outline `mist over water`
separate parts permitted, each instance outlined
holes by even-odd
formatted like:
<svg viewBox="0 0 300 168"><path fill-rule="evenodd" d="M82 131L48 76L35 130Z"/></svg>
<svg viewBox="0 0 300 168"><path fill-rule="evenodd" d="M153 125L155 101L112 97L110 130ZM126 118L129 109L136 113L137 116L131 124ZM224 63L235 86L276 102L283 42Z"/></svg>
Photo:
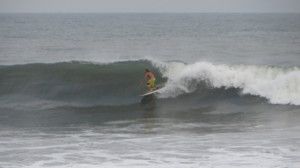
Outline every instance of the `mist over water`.
<svg viewBox="0 0 300 168"><path fill-rule="evenodd" d="M300 163L300 106L300 14L83 14L0 14L0 167L10 168L25 167L189 167L241 167L250 168L263 167L296 168ZM157 82L166 86L154 97L144 98L140 96L146 89L142 81L145 68L149 68L156 74Z"/></svg>

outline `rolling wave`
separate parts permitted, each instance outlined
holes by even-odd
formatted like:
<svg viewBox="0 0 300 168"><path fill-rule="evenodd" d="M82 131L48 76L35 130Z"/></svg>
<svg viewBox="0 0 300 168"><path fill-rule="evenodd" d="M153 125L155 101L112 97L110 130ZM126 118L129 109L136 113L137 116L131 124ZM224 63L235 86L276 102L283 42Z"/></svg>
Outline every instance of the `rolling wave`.
<svg viewBox="0 0 300 168"><path fill-rule="evenodd" d="M102 64L75 61L46 64L32 64L0 66L0 103L2 107L9 106L19 106L23 103L27 106L43 106L47 108L58 106L65 106L88 107L105 105L114 106L136 104L140 102L141 98L139 95L144 92L146 88L144 83L140 83L143 78L143 73L145 68L149 68L156 73L158 83L165 83L165 87L161 91L158 96L163 101L171 100L196 102L200 99L214 101L220 98L226 99L230 98L239 99L246 99L247 95L265 99L272 104L283 104L300 105L300 70L298 67L286 68L270 66L238 65L215 64L208 62L197 62L192 64L188 64L174 61L170 62L164 62L145 60L137 60L135 61L127 61Z"/></svg>

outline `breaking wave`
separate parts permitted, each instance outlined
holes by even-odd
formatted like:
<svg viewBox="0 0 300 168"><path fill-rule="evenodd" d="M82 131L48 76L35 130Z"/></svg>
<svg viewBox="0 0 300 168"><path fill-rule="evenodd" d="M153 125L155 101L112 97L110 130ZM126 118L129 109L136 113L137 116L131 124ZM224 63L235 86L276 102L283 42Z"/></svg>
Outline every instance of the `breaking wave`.
<svg viewBox="0 0 300 168"><path fill-rule="evenodd" d="M177 62L173 62L169 63L156 63L164 77L168 79L165 87L162 91L161 97L167 98L168 97L175 97L182 94L191 93L197 90L201 84L205 83L209 87L213 89L216 88L221 88L228 89L232 88L241 89L240 94L243 95L247 94L266 98L271 104L287 104L300 105L300 70L298 67L288 68L269 66L243 65L229 65L221 64L217 65L207 62L197 62L192 64L188 64Z"/></svg>
<svg viewBox="0 0 300 168"><path fill-rule="evenodd" d="M153 70L156 74L158 83L164 83L165 87L160 92L157 97L163 100L177 99L181 102L187 96L195 102L200 99L214 101L222 97L226 99L234 97L236 99L244 99L249 95L267 100L270 104L283 104L300 105L300 69L297 67L287 68L271 66L214 64L209 62L198 62L190 64L175 61L167 62L144 60L136 60L101 64L88 62L77 62L79 61L44 64L32 64L18 65L0 66L0 103L2 107L11 106L16 107L23 103L27 105L48 107L57 106L100 106L105 105L114 106L136 104L140 102L141 98L139 95L144 92L146 88L143 83L140 83L143 78L143 72L146 67Z"/></svg>

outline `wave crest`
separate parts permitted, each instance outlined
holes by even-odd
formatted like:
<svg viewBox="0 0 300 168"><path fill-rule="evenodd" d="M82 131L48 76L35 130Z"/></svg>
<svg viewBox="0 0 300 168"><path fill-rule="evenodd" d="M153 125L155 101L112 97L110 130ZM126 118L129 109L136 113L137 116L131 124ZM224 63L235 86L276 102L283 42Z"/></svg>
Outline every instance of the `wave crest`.
<svg viewBox="0 0 300 168"><path fill-rule="evenodd" d="M268 66L242 65L230 65L220 64L218 65L207 62L198 62L191 64L186 64L178 62L173 62L169 63L155 63L162 73L164 77L169 78L164 88L162 91L160 97L166 98L171 97L175 97L182 94L194 92L199 84L203 83L213 88L236 88L241 90L241 94L248 94L263 97L269 100L270 103L275 104L287 104L300 105L300 69L296 67L292 68L284 68Z"/></svg>

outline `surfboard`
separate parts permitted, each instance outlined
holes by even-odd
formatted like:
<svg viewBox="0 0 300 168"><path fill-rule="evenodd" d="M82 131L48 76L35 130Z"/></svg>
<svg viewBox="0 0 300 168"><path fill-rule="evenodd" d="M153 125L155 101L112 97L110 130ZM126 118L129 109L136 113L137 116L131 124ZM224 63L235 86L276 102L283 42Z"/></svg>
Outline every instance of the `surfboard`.
<svg viewBox="0 0 300 168"><path fill-rule="evenodd" d="M163 88L158 88L158 89L151 91L141 95L139 96L145 96L153 94L158 92Z"/></svg>

